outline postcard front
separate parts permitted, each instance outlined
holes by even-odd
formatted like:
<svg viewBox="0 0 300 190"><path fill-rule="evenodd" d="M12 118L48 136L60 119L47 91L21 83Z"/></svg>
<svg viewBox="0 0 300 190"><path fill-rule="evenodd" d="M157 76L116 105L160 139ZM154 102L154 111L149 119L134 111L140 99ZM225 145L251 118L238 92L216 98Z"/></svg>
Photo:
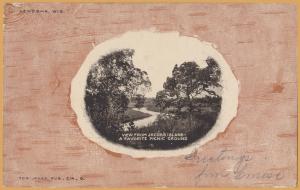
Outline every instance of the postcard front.
<svg viewBox="0 0 300 190"><path fill-rule="evenodd" d="M28 187L266 187L295 187L297 180L297 95L296 70L296 7L289 4L96 4L84 3L78 4L56 3L16 3L5 5L4 81L4 181L6 186Z"/></svg>

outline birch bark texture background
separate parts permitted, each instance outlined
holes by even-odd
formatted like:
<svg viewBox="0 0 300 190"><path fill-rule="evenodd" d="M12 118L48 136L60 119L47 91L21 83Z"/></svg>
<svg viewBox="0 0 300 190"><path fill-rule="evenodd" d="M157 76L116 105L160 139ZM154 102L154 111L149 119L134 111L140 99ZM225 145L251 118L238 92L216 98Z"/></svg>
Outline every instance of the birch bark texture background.
<svg viewBox="0 0 300 190"><path fill-rule="evenodd" d="M23 4L5 4L4 47L4 182L6 186L39 187L206 187L218 187L295 186L297 177L297 95L296 72L296 7L288 4L76 4L54 3L27 3ZM181 35L194 37L217 45L217 50L222 54L240 83L239 105L237 115L224 132L208 143L195 150L192 154L172 157L156 158L133 158L127 155L111 152L88 140L82 133L78 125L76 116L70 105L70 88L72 80L88 53L98 44L129 31L143 30L153 28L158 32L178 31Z"/></svg>

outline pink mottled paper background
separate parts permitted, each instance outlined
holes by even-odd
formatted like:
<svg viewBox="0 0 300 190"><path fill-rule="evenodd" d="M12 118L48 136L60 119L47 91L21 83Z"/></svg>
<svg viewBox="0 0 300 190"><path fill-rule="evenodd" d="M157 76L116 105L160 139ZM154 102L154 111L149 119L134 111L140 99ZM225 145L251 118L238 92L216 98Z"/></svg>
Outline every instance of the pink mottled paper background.
<svg viewBox="0 0 300 190"><path fill-rule="evenodd" d="M92 4L28 3L24 4L5 4L4 47L4 64L4 182L6 186L73 187L189 187L222 187L233 186L237 187L270 186L295 186L297 177L297 100L296 67L296 6L287 4ZM240 83L240 89L238 115L230 124L226 131L210 142L198 149L198 155L212 156L217 155L220 150L229 149L236 155L249 154L253 159L248 169L251 173L264 172L282 172L283 177L278 179L245 178L241 179L216 177L196 178L204 167L202 163L184 159L184 156L161 158L134 159L129 156L114 153L104 149L84 137L76 121L76 116L70 106L70 83L88 53L92 50L93 46L128 31L149 29L154 27L159 31L178 31L181 35L192 36L197 35L200 40L211 42L217 45L217 50L224 56ZM236 162L228 161L218 162L209 165L209 171L230 171ZM63 13L21 13L22 9L57 10L63 10ZM52 176L63 177L83 177L85 180L52 180L40 178Z"/></svg>

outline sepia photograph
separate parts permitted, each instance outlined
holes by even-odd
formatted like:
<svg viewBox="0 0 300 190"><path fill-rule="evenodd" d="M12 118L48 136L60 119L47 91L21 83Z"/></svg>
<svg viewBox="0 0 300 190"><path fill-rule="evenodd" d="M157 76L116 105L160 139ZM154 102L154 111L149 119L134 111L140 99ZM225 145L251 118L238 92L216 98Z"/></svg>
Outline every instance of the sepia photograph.
<svg viewBox="0 0 300 190"><path fill-rule="evenodd" d="M147 71L142 70L134 66L132 59L135 53L134 49L124 49L114 51L104 56L96 63L92 66L87 79L86 93L85 98L86 110L94 126L100 134L109 140L114 142L139 149L172 149L187 145L202 137L212 128L216 121L221 108L222 96L221 97L222 87L220 83L221 71L217 63L213 58L209 57L205 60L207 67L201 69L195 61L185 62L179 65L175 64L172 71L172 76L168 77L163 82L163 89L151 89L151 81L148 76ZM155 97L147 96L147 90L157 90Z"/></svg>

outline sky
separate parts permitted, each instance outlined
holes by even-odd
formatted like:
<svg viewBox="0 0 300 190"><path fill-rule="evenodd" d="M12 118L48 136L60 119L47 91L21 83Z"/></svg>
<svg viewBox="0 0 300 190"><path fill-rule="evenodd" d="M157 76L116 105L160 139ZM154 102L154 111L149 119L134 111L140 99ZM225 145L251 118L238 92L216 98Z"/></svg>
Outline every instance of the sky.
<svg viewBox="0 0 300 190"><path fill-rule="evenodd" d="M172 71L175 65L176 64L180 65L184 62L189 61L195 61L202 67L206 67L205 61L208 55L205 55L205 49L202 47L209 45L206 43L202 43L195 38L178 36L180 35L176 32L168 33L156 33L143 31L141 32L130 33L124 36L126 39L128 47L132 47L135 51L133 58L133 64L137 67L147 72L150 80L152 84L151 91L144 95L147 97L155 97L157 92L163 89L163 84L168 76L171 76Z"/></svg>

